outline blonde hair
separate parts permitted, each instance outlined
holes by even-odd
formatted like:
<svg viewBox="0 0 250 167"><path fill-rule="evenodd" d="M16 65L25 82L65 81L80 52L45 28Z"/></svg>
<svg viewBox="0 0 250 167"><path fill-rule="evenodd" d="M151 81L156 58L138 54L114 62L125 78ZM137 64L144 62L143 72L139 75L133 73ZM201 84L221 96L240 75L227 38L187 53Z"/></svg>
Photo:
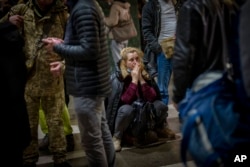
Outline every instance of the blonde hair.
<svg viewBox="0 0 250 167"><path fill-rule="evenodd" d="M148 73L146 72L145 67L143 62L143 58L144 54L140 49L133 47L127 47L123 49L122 49L120 53L121 56L120 67L123 78L126 78L129 74L127 70L126 63L127 59L128 61L128 56L126 56L130 53L137 53L137 54L139 57L139 61L141 65L142 73L143 78L149 80L149 78L150 78Z"/></svg>

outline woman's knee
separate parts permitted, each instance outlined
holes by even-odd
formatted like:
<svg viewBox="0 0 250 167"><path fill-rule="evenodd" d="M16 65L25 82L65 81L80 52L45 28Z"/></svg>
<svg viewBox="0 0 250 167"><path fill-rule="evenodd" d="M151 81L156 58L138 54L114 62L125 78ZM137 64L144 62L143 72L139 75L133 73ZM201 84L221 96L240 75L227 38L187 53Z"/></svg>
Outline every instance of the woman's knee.
<svg viewBox="0 0 250 167"><path fill-rule="evenodd" d="M130 105L123 105L119 108L118 113L119 115L128 116L129 116L133 114L133 110L134 110L132 106Z"/></svg>

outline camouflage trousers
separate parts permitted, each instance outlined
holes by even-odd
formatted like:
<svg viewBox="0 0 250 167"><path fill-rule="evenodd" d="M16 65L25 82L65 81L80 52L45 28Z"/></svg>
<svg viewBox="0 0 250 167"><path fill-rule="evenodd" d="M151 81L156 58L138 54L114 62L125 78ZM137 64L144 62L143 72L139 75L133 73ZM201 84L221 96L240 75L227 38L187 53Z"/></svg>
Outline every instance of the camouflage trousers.
<svg viewBox="0 0 250 167"><path fill-rule="evenodd" d="M25 150L23 155L24 163L25 164L37 163L39 156L38 136L39 114L40 102L43 109L48 127L50 145L49 146L50 151L53 155L53 159L55 163L60 163L66 160L66 141L64 133L64 129L62 117L62 113L64 109L65 104L64 95L64 90L51 96L33 96L29 94L25 94L25 100L26 100L30 126L32 139L30 144Z"/></svg>

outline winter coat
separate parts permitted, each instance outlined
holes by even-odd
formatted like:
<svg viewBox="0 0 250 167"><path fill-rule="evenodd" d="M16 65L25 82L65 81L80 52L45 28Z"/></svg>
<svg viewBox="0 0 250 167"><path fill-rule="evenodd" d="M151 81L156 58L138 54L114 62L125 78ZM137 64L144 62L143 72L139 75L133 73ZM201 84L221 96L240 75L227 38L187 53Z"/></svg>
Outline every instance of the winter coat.
<svg viewBox="0 0 250 167"><path fill-rule="evenodd" d="M245 0L247 1L245 3L241 8L240 25L239 29L241 53L240 56L240 60L241 68L240 70L242 73L243 82L244 88L248 97L249 102L250 100L250 65L249 67L250 59L250 49L249 45L250 41L250 34L249 27L250 29L250 24L248 20L248 16L250 15L250 1Z"/></svg>
<svg viewBox="0 0 250 167"><path fill-rule="evenodd" d="M177 23L176 40L173 58L173 77L174 75L173 102L178 103L184 98L187 88L190 88L194 80L202 73L213 70L214 71L219 71L223 70L222 46L221 29L216 19L218 16L215 10L217 8L212 5L211 0L203 0L199 1L195 0L186 0L179 12L179 18ZM225 25L229 31L230 25L227 19ZM214 34L210 33L215 25Z"/></svg>
<svg viewBox="0 0 250 167"><path fill-rule="evenodd" d="M132 18L130 14L130 7L131 7L130 3L126 2L114 1L111 6L109 16L107 17L105 17L105 24L109 29L111 33L110 37L112 39L117 39L117 41L124 41L124 39L119 39L119 36L116 36L116 33L113 33L113 29L116 28L118 29L115 31L119 31L120 33L127 32L130 30L129 24L131 26L132 23L130 22L133 22ZM129 11L127 12L124 11Z"/></svg>
<svg viewBox="0 0 250 167"><path fill-rule="evenodd" d="M105 97L109 94L111 89L109 80L110 74L110 66L109 61L107 40L106 38L104 22L104 16L100 6L95 0L81 0L75 1L73 0L72 6L70 8L70 16L67 25L65 34L64 43L55 46L54 48L55 52L59 53L65 60L66 66L65 72L67 93L74 96L78 97L87 96L101 96Z"/></svg>
<svg viewBox="0 0 250 167"><path fill-rule="evenodd" d="M161 9L158 0L151 0L145 4L142 10L142 25L143 37L146 43L144 51L144 62L148 71L150 75L154 77L157 76L157 55L162 52L162 50L161 46L158 41L159 33L160 35L161 21Z"/></svg>
<svg viewBox="0 0 250 167"><path fill-rule="evenodd" d="M64 34L66 19L67 21L68 13L66 7L61 0L57 0L55 4L45 15L40 18L35 14L35 5L32 0L25 4L19 4L12 7L9 13L2 18L0 22L4 22L8 21L8 16L10 16L18 14L24 16L24 21L22 30L20 30L24 39L25 39L25 44L23 49L25 54L26 62L26 66L28 70L29 74L26 86L26 93L33 96L49 96L64 90L63 74L59 77L54 77L50 70L50 63L56 61L62 61L63 59L57 54L53 52L49 54L41 41L42 38L45 38L45 36L51 36L59 38L63 38ZM50 24L50 22L53 22L47 34L45 34L44 29L44 25ZM56 16L53 21L51 21L52 14Z"/></svg>
<svg viewBox="0 0 250 167"><path fill-rule="evenodd" d="M25 58L22 49L24 42L16 26L8 22L4 23L0 23L0 35L1 57L1 67L0 65L1 73L1 95L2 97L0 101L1 107L3 112L1 113L1 117L9 121L8 127L3 120L1 126L5 128L2 129L3 136L2 141L6 146L8 146L6 151L2 148L4 152L10 151L13 152L14 149L16 153L20 153L30 144L31 136L29 122L24 95L25 85L27 77L27 73L25 65ZM13 157L6 154L8 159L9 158ZM17 159L11 159L15 161Z"/></svg>
<svg viewBox="0 0 250 167"><path fill-rule="evenodd" d="M115 72L112 74L110 79L111 81L112 89L111 93L108 97L108 103L106 113L106 118L110 129L113 134L115 124L116 114L119 108L122 104L121 102L121 98L124 87L124 76L122 76L121 70L119 66L120 64L120 62L118 62ZM157 100L161 100L161 97L159 89L157 85L154 80L155 79L151 79L149 80L144 80L151 86L153 86L156 92L157 96Z"/></svg>

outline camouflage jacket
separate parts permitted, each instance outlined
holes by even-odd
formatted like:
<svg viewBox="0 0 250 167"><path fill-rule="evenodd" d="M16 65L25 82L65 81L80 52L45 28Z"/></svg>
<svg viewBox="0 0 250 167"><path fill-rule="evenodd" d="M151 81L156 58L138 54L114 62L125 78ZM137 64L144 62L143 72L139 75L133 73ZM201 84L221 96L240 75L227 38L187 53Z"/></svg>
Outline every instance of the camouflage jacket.
<svg viewBox="0 0 250 167"><path fill-rule="evenodd" d="M26 93L35 96L45 96L52 95L55 93L64 89L63 80L63 74L59 77L55 77L51 74L50 69L50 63L56 61L61 61L63 60L58 54L54 53L48 53L44 47L41 39L49 36L54 37L63 38L68 15L67 9L61 0L57 0L55 4L45 16L39 18L34 14L35 9L34 5L31 0L25 4L19 4L12 7L7 15L3 17L0 21L1 22L7 21L9 16L18 14L24 16L24 21L22 29L20 31L25 41L24 50L25 55L26 59L26 66L29 72L26 87ZM47 24L51 24L48 29L46 35L43 27ZM53 17L53 21L50 21L52 15L56 15Z"/></svg>

